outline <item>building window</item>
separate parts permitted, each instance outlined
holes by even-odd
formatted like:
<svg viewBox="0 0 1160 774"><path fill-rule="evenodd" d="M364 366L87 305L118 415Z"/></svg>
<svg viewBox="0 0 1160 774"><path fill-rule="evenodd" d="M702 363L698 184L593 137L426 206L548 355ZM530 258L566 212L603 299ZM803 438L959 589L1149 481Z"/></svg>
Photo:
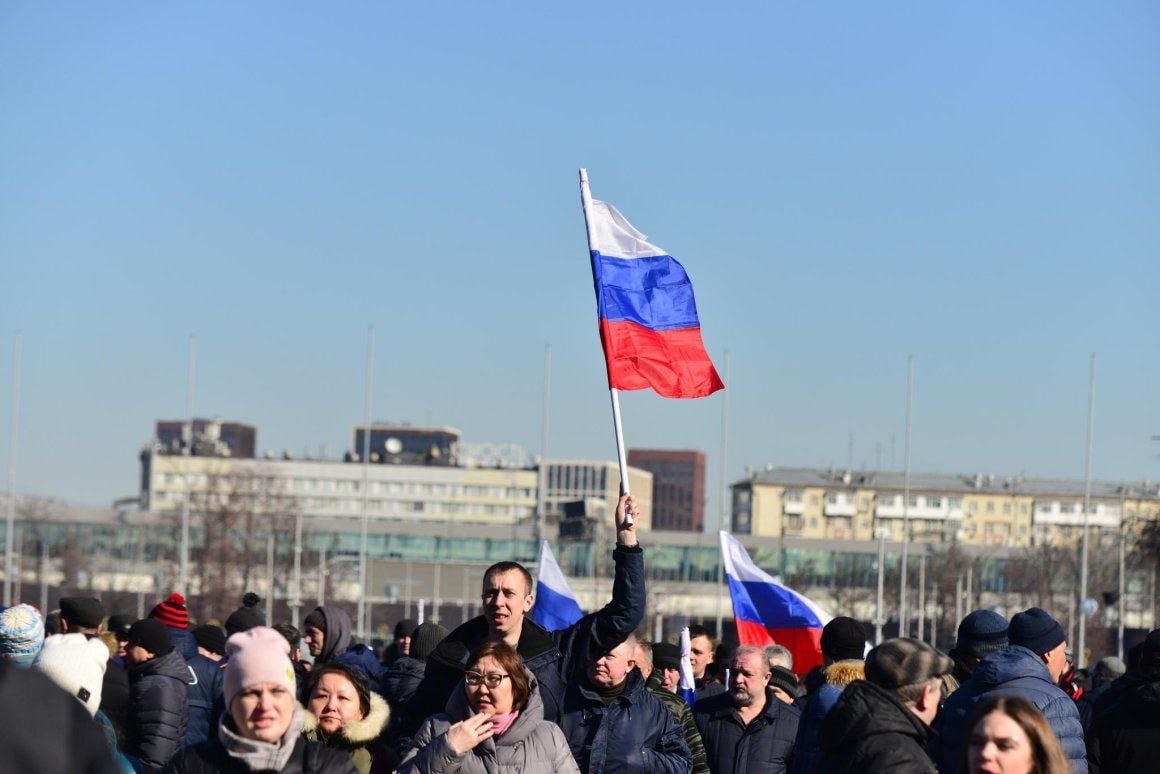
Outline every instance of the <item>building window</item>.
<svg viewBox="0 0 1160 774"><path fill-rule="evenodd" d="M948 499L948 508L951 510L962 510L962 499L957 497L952 497Z"/></svg>
<svg viewBox="0 0 1160 774"><path fill-rule="evenodd" d="M937 496L929 496L926 498L927 506L931 508L942 508L942 498Z"/></svg>
<svg viewBox="0 0 1160 774"><path fill-rule="evenodd" d="M989 513L993 513L995 509L994 506L994 502L987 502L986 505L986 512Z"/></svg>
<svg viewBox="0 0 1160 774"><path fill-rule="evenodd" d="M1004 503L1002 511L1004 515L1010 515L1012 511L1011 503Z"/></svg>
<svg viewBox="0 0 1160 774"><path fill-rule="evenodd" d="M800 490L788 489L785 492L785 501L789 503L802 503L802 493Z"/></svg>

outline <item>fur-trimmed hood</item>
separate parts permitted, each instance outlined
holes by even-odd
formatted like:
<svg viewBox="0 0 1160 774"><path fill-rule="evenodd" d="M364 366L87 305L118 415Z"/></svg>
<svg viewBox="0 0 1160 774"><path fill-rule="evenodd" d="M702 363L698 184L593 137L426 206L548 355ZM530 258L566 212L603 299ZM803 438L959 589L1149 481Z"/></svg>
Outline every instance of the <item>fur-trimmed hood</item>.
<svg viewBox="0 0 1160 774"><path fill-rule="evenodd" d="M380 736L390 719L390 710L385 700L375 692L369 693L370 703L368 714L362 719L348 723L332 734L323 731L319 726L319 722L312 712L307 711L303 732L308 739L322 741L329 746L347 749L351 749L365 746Z"/></svg>
<svg viewBox="0 0 1160 774"><path fill-rule="evenodd" d="M825 668L824 673L825 680L827 684L843 689L855 680L865 679L865 665L863 661L857 660L844 660L836 662Z"/></svg>

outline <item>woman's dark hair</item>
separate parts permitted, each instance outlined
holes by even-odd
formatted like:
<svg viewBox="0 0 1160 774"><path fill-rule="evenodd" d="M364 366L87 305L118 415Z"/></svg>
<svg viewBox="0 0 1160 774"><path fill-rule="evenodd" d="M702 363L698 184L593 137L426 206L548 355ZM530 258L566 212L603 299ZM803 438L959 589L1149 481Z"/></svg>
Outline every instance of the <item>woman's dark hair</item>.
<svg viewBox="0 0 1160 774"><path fill-rule="evenodd" d="M483 658L492 657L510 677L513 696L513 710L521 710L525 709L531 690L530 684L523 661L514 649L503 640L485 642L476 648L470 655L465 668L471 671Z"/></svg>
<svg viewBox="0 0 1160 774"><path fill-rule="evenodd" d="M1015 721L1028 737L1032 750L1032 774L1069 774L1071 767L1054 732L1040 710L1030 700L1014 695L995 695L984 700L977 706L966 727L967 731L966 740L962 750L960 771L969 772L969 752L976 727L992 712L1000 712Z"/></svg>
<svg viewBox="0 0 1160 774"><path fill-rule="evenodd" d="M370 691L365 678L361 673L345 665L336 663L317 667L311 671L305 697L308 704L322 678L329 674L339 675L346 678L354 687L359 698L361 716L365 718L370 712Z"/></svg>

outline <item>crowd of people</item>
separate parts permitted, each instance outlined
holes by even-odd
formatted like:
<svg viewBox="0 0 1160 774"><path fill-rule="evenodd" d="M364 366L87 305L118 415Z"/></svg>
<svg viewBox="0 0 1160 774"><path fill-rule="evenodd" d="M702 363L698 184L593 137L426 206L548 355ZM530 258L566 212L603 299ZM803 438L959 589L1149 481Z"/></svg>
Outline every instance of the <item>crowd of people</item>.
<svg viewBox="0 0 1160 774"><path fill-rule="evenodd" d="M482 577L483 614L449 631L433 622L398 621L393 640L381 653L353 640L350 616L339 607L323 605L307 614L300 629L285 623L268 628L260 597L248 593L222 626L192 625L184 596L172 593L141 620L108 612L96 597L64 597L47 619L34 607L19 603L0 612L0 772L282 772L300 774L495 774L662 772L798 774L850 772L939 772L946 774L1149 772L1160 769L1160 630L1154 631L1122 661L1104 658L1090 674L1072 668L1064 628L1044 610L1031 608L1007 619L992 610L973 611L962 620L949 655L915 639L894 638L869 649L863 625L848 617L833 618L820 633L821 666L799 677L791 650L781 644L728 648L700 626L689 627L693 695L681 691L681 650L676 644L637 638L646 605L644 554L636 539L637 504L628 496L617 507L614 588L609 603L563 630L549 632L530 619L535 588L529 571L516 562L495 563Z"/></svg>

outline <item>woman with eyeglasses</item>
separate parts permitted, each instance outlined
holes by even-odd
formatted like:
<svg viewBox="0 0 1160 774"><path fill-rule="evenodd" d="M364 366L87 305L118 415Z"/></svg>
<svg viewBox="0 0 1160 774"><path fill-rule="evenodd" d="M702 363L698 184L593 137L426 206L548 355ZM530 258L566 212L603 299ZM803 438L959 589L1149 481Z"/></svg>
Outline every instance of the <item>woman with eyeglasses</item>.
<svg viewBox="0 0 1160 774"><path fill-rule="evenodd" d="M452 694L444 712L430 717L422 724L398 774L471 774L513 771L529 774L579 773L563 733L556 724L545 720L537 682L514 649L503 641L490 641L482 644L468 657L464 679Z"/></svg>

